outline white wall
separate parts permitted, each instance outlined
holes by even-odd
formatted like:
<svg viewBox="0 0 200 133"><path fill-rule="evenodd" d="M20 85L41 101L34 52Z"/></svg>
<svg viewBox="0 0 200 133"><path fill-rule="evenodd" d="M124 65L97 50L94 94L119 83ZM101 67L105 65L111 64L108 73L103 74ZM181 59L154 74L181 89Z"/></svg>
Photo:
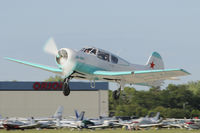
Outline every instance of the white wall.
<svg viewBox="0 0 200 133"><path fill-rule="evenodd" d="M70 95L66 97L63 95L62 91L0 91L0 114L4 117L8 116L9 117L32 117L30 116L39 117L45 117L52 116L58 107L58 106L62 105L64 107L64 111L63 116L74 116L74 109L76 109L80 112L81 111L86 111L85 116L90 118L94 117L94 118L99 116L100 115L107 116L108 114L108 91L106 90L100 90L96 91L71 91Z"/></svg>

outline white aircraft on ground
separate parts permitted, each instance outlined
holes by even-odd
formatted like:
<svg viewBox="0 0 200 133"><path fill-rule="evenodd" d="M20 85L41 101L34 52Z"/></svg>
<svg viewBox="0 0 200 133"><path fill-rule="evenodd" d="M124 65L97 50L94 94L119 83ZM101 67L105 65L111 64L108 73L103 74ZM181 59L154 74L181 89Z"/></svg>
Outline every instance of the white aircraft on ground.
<svg viewBox="0 0 200 133"><path fill-rule="evenodd" d="M111 82L117 82L121 87L113 92L113 98L118 99L120 95L120 91L124 88L125 84L133 84L145 86L152 86L157 87L162 85L164 80L173 80L178 79L175 77L189 75L189 73L183 69L164 69L164 65L163 61L161 57L157 52L153 52L145 65L132 64L116 55L104 50L97 48L93 47L89 47L81 49L80 51L76 51L68 48L62 48L58 50L54 40L51 37L47 42L44 48L45 51L55 56L58 67L59 68L55 68L28 62L6 57L6 59L23 64L34 67L38 68L58 74L60 74L65 77L63 85L63 94L67 97L70 93L69 81L73 78L76 79L91 80L91 87L95 88L95 80L101 80Z"/></svg>
<svg viewBox="0 0 200 133"><path fill-rule="evenodd" d="M138 119L134 119L127 121L119 121L119 123L115 123L122 126L125 126L129 129L135 129L137 130L143 128L155 127L159 127L162 126L162 123L160 123L162 119L159 119L160 113L159 111L154 117L148 117L148 114L146 117L142 117Z"/></svg>
<svg viewBox="0 0 200 133"><path fill-rule="evenodd" d="M70 118L74 118L72 119L67 119L57 120L56 123L55 127L58 128L69 128L80 129L84 127L84 122L83 124L85 112L83 111L79 114L77 110L75 110L75 117L70 116Z"/></svg>
<svg viewBox="0 0 200 133"><path fill-rule="evenodd" d="M56 121L60 120L62 119L63 107L64 106L59 106L55 113L52 117L44 118L33 118L35 117L27 118L19 118L15 117L11 118L2 119L2 126L6 129L8 130L13 129L19 129L23 130L25 129L42 128L51 128L52 125L52 128L55 124L56 126Z"/></svg>

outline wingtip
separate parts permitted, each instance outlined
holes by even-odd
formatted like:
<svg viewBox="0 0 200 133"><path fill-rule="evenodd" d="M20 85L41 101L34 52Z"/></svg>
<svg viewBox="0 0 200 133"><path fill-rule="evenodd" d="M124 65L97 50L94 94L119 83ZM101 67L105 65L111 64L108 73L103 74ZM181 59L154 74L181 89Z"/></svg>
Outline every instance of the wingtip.
<svg viewBox="0 0 200 133"><path fill-rule="evenodd" d="M11 58L7 57L2 57L4 58L2 59L11 60Z"/></svg>
<svg viewBox="0 0 200 133"><path fill-rule="evenodd" d="M189 75L190 75L192 74L183 69L180 69L180 71L184 72Z"/></svg>

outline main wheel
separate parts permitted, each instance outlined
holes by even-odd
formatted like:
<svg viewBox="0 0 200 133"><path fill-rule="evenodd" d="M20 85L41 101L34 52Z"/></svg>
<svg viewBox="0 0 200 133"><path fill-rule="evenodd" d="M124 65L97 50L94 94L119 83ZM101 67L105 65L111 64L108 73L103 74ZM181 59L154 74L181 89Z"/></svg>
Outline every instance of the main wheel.
<svg viewBox="0 0 200 133"><path fill-rule="evenodd" d="M64 82L63 85L63 92L64 96L68 96L70 93L70 88L68 83Z"/></svg>
<svg viewBox="0 0 200 133"><path fill-rule="evenodd" d="M115 90L113 93L113 98L116 100L118 100L120 96L120 91L119 90Z"/></svg>

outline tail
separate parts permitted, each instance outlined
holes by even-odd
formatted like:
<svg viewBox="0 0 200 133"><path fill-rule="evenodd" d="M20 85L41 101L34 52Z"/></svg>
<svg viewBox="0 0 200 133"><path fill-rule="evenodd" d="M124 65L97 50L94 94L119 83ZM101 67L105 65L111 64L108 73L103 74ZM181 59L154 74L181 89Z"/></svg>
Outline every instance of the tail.
<svg viewBox="0 0 200 133"><path fill-rule="evenodd" d="M83 120L84 118L84 116L85 112L83 111L79 114L81 115L79 115L77 110L75 110L76 119L79 120Z"/></svg>
<svg viewBox="0 0 200 133"><path fill-rule="evenodd" d="M30 120L31 124L34 124L35 122L35 121L34 117L31 117Z"/></svg>
<svg viewBox="0 0 200 133"><path fill-rule="evenodd" d="M160 116L160 112L157 112L156 116L151 119L156 122L157 121L158 121Z"/></svg>
<svg viewBox="0 0 200 133"><path fill-rule="evenodd" d="M79 117L79 115L76 109L75 112L76 119L80 118Z"/></svg>
<svg viewBox="0 0 200 133"><path fill-rule="evenodd" d="M79 120L84 120L84 116L85 112L83 111L80 113Z"/></svg>
<svg viewBox="0 0 200 133"><path fill-rule="evenodd" d="M147 67L148 65L149 69L164 69L164 63L162 59L162 58L159 53L155 52L153 52L151 56L149 58L146 64Z"/></svg>
<svg viewBox="0 0 200 133"><path fill-rule="evenodd" d="M53 118L56 118L61 119L62 117L63 110L63 106L59 106L57 110L53 116Z"/></svg>

